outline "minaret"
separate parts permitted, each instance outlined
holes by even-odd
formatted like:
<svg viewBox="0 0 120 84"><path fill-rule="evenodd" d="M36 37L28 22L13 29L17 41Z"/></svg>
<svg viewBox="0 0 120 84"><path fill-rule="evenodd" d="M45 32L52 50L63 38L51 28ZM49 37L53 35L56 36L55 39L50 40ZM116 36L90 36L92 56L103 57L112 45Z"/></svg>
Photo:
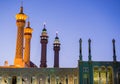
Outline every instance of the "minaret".
<svg viewBox="0 0 120 84"><path fill-rule="evenodd" d="M89 39L88 42L88 54L89 52L88 58L89 60L87 61L91 61L91 39Z"/></svg>
<svg viewBox="0 0 120 84"><path fill-rule="evenodd" d="M27 14L26 16L23 12L23 8L21 5L20 12L21 13L16 14L16 24L18 29L17 30L17 35L16 46L16 50L14 62L14 65L18 67L24 67L23 56L23 40L24 32L25 22L27 18Z"/></svg>
<svg viewBox="0 0 120 84"><path fill-rule="evenodd" d="M41 42L40 40L41 44L41 62L40 67L47 67L46 61L47 49L48 37L46 27L44 23L44 29L43 27L42 33L40 37L41 37Z"/></svg>
<svg viewBox="0 0 120 84"><path fill-rule="evenodd" d="M57 32L56 35L53 46L54 54L54 67L59 68L59 55L60 47L60 43Z"/></svg>
<svg viewBox="0 0 120 84"><path fill-rule="evenodd" d="M116 55L115 44L115 39L112 40L113 46L113 61L116 62Z"/></svg>
<svg viewBox="0 0 120 84"><path fill-rule="evenodd" d="M28 24L26 28L24 28L24 34L25 42L25 46L24 50L25 48L24 53L24 61L27 66L30 67L30 46L32 34L33 30L30 26L30 22L28 20Z"/></svg>
<svg viewBox="0 0 120 84"><path fill-rule="evenodd" d="M79 50L80 48L79 53L79 58L81 62L82 60L82 39L80 37L79 44Z"/></svg>

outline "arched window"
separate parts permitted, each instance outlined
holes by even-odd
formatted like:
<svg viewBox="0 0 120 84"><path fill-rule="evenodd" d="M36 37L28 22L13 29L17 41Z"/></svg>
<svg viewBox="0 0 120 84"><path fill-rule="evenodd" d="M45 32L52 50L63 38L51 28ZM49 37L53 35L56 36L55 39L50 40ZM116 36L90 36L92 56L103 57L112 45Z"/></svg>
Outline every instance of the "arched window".
<svg viewBox="0 0 120 84"><path fill-rule="evenodd" d="M15 76L13 76L12 79L12 84L17 84L17 79L16 81L17 77Z"/></svg>
<svg viewBox="0 0 120 84"><path fill-rule="evenodd" d="M68 84L68 76L66 74L66 80L65 78L66 84Z"/></svg>
<svg viewBox="0 0 120 84"><path fill-rule="evenodd" d="M83 78L83 84L89 84L89 82L88 73L84 73Z"/></svg>
<svg viewBox="0 0 120 84"><path fill-rule="evenodd" d="M120 73L118 73L118 84L120 84Z"/></svg>
<svg viewBox="0 0 120 84"><path fill-rule="evenodd" d="M48 75L48 84L50 84L50 75Z"/></svg>

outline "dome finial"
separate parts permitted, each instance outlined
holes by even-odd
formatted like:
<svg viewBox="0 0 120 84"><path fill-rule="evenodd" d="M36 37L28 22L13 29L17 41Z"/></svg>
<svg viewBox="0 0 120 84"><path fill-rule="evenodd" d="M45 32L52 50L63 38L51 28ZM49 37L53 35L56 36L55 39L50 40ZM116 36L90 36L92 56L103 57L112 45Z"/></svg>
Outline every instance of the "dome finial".
<svg viewBox="0 0 120 84"><path fill-rule="evenodd" d="M28 17L28 23L27 27L31 27L30 26L29 15Z"/></svg>
<svg viewBox="0 0 120 84"><path fill-rule="evenodd" d="M56 31L56 37L58 37L58 31Z"/></svg>
<svg viewBox="0 0 120 84"><path fill-rule="evenodd" d="M23 13L23 7L21 5L20 9L20 13Z"/></svg>
<svg viewBox="0 0 120 84"><path fill-rule="evenodd" d="M59 39L58 35L58 31L56 31L56 35L55 39Z"/></svg>
<svg viewBox="0 0 120 84"><path fill-rule="evenodd" d="M43 23L44 28L46 28L46 22Z"/></svg>
<svg viewBox="0 0 120 84"><path fill-rule="evenodd" d="M23 13L23 1L21 1L20 13Z"/></svg>
<svg viewBox="0 0 120 84"><path fill-rule="evenodd" d="M21 8L23 5L23 1L21 1Z"/></svg>

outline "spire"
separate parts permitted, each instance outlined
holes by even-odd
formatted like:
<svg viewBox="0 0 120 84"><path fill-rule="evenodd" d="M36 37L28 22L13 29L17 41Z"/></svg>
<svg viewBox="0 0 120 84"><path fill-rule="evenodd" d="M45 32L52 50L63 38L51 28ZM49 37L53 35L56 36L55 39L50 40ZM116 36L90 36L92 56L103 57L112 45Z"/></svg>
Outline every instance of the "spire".
<svg viewBox="0 0 120 84"><path fill-rule="evenodd" d="M30 21L28 21L27 27L30 27Z"/></svg>
<svg viewBox="0 0 120 84"><path fill-rule="evenodd" d="M58 36L58 32L56 30L56 38L54 39L59 39Z"/></svg>
<svg viewBox="0 0 120 84"><path fill-rule="evenodd" d="M47 36L47 34L46 23L44 21L43 25L42 36Z"/></svg>
<svg viewBox="0 0 120 84"><path fill-rule="evenodd" d="M30 28L30 26L29 15L28 17L27 28Z"/></svg>
<svg viewBox="0 0 120 84"><path fill-rule="evenodd" d="M56 30L56 37L58 37L58 32Z"/></svg>
<svg viewBox="0 0 120 84"><path fill-rule="evenodd" d="M23 1L21 1L20 13L22 14L23 12Z"/></svg>
<svg viewBox="0 0 120 84"><path fill-rule="evenodd" d="M113 46L113 61L116 62L116 55L115 44L115 39L112 40Z"/></svg>
<svg viewBox="0 0 120 84"><path fill-rule="evenodd" d="M41 31L46 32L47 31L46 28L46 23L44 21L43 26L43 30Z"/></svg>
<svg viewBox="0 0 120 84"><path fill-rule="evenodd" d="M23 6L21 6L20 9L20 13L23 14Z"/></svg>
<svg viewBox="0 0 120 84"><path fill-rule="evenodd" d="M58 31L56 31L56 39L60 39L58 37Z"/></svg>
<svg viewBox="0 0 120 84"><path fill-rule="evenodd" d="M56 32L56 36L54 42L54 44L60 44L59 37L58 36L58 32Z"/></svg>
<svg viewBox="0 0 120 84"><path fill-rule="evenodd" d="M88 49L89 55L88 56L90 62L91 60L91 39L89 39L88 42Z"/></svg>
<svg viewBox="0 0 120 84"><path fill-rule="evenodd" d="M81 62L82 60L82 39L80 37L79 44L79 58Z"/></svg>
<svg viewBox="0 0 120 84"><path fill-rule="evenodd" d="M46 27L46 22L43 23L44 27L45 29Z"/></svg>

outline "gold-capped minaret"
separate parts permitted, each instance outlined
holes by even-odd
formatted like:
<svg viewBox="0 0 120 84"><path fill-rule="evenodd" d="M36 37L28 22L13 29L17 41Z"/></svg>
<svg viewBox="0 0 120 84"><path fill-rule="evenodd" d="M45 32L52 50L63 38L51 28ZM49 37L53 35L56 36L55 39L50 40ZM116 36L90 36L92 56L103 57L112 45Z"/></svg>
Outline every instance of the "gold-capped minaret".
<svg viewBox="0 0 120 84"><path fill-rule="evenodd" d="M24 57L24 61L28 68L29 66L30 68L30 44L33 30L30 26L30 22L28 20L28 24L26 28L24 28L24 34L25 40L25 44Z"/></svg>
<svg viewBox="0 0 120 84"><path fill-rule="evenodd" d="M21 13L16 14L16 23L18 30L17 29L17 34L16 47L16 51L15 55L14 64L16 67L24 67L25 65L24 66L23 55L23 42L24 38L23 35L24 37L24 32L25 22L27 18L27 15L23 13L23 8L21 5L20 12Z"/></svg>

